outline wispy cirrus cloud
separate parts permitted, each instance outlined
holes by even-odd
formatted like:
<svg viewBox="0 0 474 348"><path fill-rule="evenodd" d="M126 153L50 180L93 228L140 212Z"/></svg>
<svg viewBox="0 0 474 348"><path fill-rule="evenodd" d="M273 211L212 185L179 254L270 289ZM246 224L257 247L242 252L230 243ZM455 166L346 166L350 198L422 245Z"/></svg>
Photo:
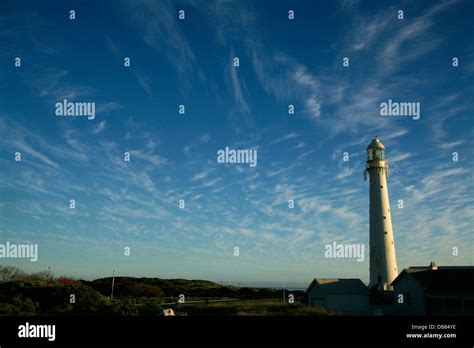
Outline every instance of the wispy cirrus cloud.
<svg viewBox="0 0 474 348"><path fill-rule="evenodd" d="M177 73L180 80L180 85L183 91L190 91L192 77L196 75L197 67L195 54L179 25L179 21L176 20L176 13L175 5L169 1L159 1L161 2L143 0L126 2L126 10L130 13L131 19L142 35L142 40L151 48L157 52L164 55Z"/></svg>
<svg viewBox="0 0 474 348"><path fill-rule="evenodd" d="M37 75L30 77L27 83L35 90L37 95L53 101L60 101L64 99L68 99L70 100L92 95L94 92L94 88L78 84L71 83L69 71L64 69L48 68L39 68L37 71Z"/></svg>
<svg viewBox="0 0 474 348"><path fill-rule="evenodd" d="M435 24L434 20L435 16L442 12L448 11L450 7L458 2L457 0L445 0L437 3L405 25L387 42L382 52L382 57L386 63L385 66L390 67L396 66L395 61L398 64L413 60L424 55L439 45L443 38L438 36L433 36L428 30ZM406 46L411 45L414 49L408 53ZM405 49L404 54L401 54L402 47Z"/></svg>
<svg viewBox="0 0 474 348"><path fill-rule="evenodd" d="M336 179L344 179L350 176L354 173L354 169L352 168L347 167L343 167L342 171L338 172L340 173L336 175Z"/></svg>
<svg viewBox="0 0 474 348"><path fill-rule="evenodd" d="M272 145L280 143L284 141L294 139L299 137L300 135L294 132L291 132L281 137L277 138L270 142L270 145ZM304 146L299 146L302 147Z"/></svg>
<svg viewBox="0 0 474 348"><path fill-rule="evenodd" d="M145 92L150 98L152 95L151 80L149 76L144 73L137 67L133 66L130 70L133 75L140 86ZM121 60L125 58L125 56L120 48L118 43L111 38L110 36L106 35L105 40L107 48L112 52L117 59Z"/></svg>
<svg viewBox="0 0 474 348"><path fill-rule="evenodd" d="M143 89L150 98L152 96L151 81L150 77L140 72L136 71L134 71L134 75L136 78L139 84Z"/></svg>
<svg viewBox="0 0 474 348"><path fill-rule="evenodd" d="M195 181L205 179L210 173L209 169L204 171L200 172L194 175L192 180Z"/></svg>
<svg viewBox="0 0 474 348"><path fill-rule="evenodd" d="M104 120L102 121L95 127L94 128L92 132L94 134L98 134L102 132L106 127L106 121Z"/></svg>
<svg viewBox="0 0 474 348"><path fill-rule="evenodd" d="M414 154L408 153L392 153L390 159L391 162L396 162L405 160L411 157Z"/></svg>
<svg viewBox="0 0 474 348"><path fill-rule="evenodd" d="M444 143L441 144L441 148L446 149L456 147L464 144L464 141L460 140L456 140L458 141L455 141Z"/></svg>
<svg viewBox="0 0 474 348"><path fill-rule="evenodd" d="M252 60L254 71L266 93L273 95L279 101L293 104L298 102L302 104L303 113L315 119L319 118L321 114L321 100L320 85L316 76L310 72L308 68L303 64L296 62L295 60L280 52L276 53L269 58L268 54L264 52L263 44L256 37L247 40L247 49Z"/></svg>
<svg viewBox="0 0 474 348"><path fill-rule="evenodd" d="M99 114L107 114L113 111L119 110L122 109L122 105L118 102L114 101L109 101L111 102L99 103L98 104L96 108L96 113Z"/></svg>
<svg viewBox="0 0 474 348"><path fill-rule="evenodd" d="M4 135L0 140L2 144L15 152L21 152L23 160L28 160L28 155L54 169L61 170L60 165L35 147L37 146L39 141L37 136L14 122L10 121L4 121L0 123L0 130Z"/></svg>
<svg viewBox="0 0 474 348"><path fill-rule="evenodd" d="M244 95L246 92L246 87L245 82L239 76L238 67L231 66L228 70L230 75L231 84L235 102L239 112L246 114L250 114L250 109L248 101L248 98L245 98ZM230 53L229 65L233 62L234 56L235 56L232 49Z"/></svg>

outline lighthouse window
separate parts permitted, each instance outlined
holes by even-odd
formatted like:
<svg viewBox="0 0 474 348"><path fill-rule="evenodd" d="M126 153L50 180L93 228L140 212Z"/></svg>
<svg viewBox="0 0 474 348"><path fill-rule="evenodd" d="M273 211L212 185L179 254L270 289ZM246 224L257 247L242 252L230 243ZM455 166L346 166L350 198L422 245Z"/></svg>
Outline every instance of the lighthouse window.
<svg viewBox="0 0 474 348"><path fill-rule="evenodd" d="M383 216L384 221L386 218L386 216Z"/></svg>
<svg viewBox="0 0 474 348"><path fill-rule="evenodd" d="M380 188L383 189L383 185L380 185Z"/></svg>
<svg viewBox="0 0 474 348"><path fill-rule="evenodd" d="M376 150L375 153L375 157L378 159L382 159L383 161L384 157L384 151L382 150Z"/></svg>
<svg viewBox="0 0 474 348"><path fill-rule="evenodd" d="M373 153L371 149L369 149L368 152L368 160L372 160L373 158Z"/></svg>
<svg viewBox="0 0 474 348"><path fill-rule="evenodd" d="M387 231L384 231L385 235L387 235Z"/></svg>

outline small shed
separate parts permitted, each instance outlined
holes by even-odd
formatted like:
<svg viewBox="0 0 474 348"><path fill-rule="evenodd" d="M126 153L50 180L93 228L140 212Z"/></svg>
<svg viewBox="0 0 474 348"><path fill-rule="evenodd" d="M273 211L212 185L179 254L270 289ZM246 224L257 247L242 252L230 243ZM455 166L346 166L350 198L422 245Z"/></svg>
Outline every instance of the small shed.
<svg viewBox="0 0 474 348"><path fill-rule="evenodd" d="M369 291L366 285L359 279L324 278L315 278L306 290L308 302L308 306L321 307L333 312L338 312L345 315L367 315L369 312Z"/></svg>

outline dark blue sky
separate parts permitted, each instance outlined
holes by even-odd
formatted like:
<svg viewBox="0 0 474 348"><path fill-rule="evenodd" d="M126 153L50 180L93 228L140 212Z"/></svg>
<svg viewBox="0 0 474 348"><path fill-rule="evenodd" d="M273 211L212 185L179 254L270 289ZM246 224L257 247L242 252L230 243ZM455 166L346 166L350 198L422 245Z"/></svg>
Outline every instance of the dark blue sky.
<svg viewBox="0 0 474 348"><path fill-rule="evenodd" d="M474 2L466 1L261 1L1 1L0 15L0 241L39 243L39 262L7 260L25 269L35 271L51 266L54 272L90 278L109 275L114 268L121 275L197 278L306 285L315 276L368 278L368 186L361 176L365 165L365 149L372 137L378 134L386 146L391 169L389 188L399 268L436 261L440 265L473 264L473 150ZM324 245L334 242L366 244L365 262L324 258ZM216 162L217 151L226 147L258 150L258 166L220 164ZM96 119L55 116L55 104L64 100L96 103ZM390 100L421 103L421 118L380 116L380 103ZM123 162L123 152L131 152L131 162ZM186 20L178 20L178 10L185 10ZM295 105L295 115L288 115L288 104ZM76 210L69 209L69 199L76 199ZM76 20L69 20L69 10L76 10ZM288 10L295 10L295 20L288 20ZM17 151L22 153L22 162L13 161ZM123 58L130 57L131 67L124 67ZM186 107L185 116L178 113L180 103ZM123 256L125 246L131 247L131 256ZM397 10L404 10L404 20L397 19ZM459 58L459 67L452 67L452 57ZM349 68L342 65L344 56L350 59ZM459 256L452 256L452 247L459 247ZM289 199L295 200L295 209L288 209ZM180 198L185 200L185 210L178 207ZM238 258L232 254L236 246L241 249ZM235 56L241 61L237 68L232 65ZM21 58L21 67L15 67L15 57ZM343 152L349 153L349 161L343 162ZM459 160L453 162L453 152L458 152Z"/></svg>

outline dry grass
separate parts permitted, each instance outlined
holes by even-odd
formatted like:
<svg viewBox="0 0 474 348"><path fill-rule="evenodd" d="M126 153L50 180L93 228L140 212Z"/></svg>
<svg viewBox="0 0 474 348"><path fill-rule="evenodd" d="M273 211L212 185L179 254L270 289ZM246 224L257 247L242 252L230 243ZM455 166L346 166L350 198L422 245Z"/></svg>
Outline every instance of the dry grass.
<svg viewBox="0 0 474 348"><path fill-rule="evenodd" d="M184 306L178 312L186 313L192 316L197 315L228 316L312 316L331 315L325 309L312 307L300 304L286 304L280 299L272 299L268 300L247 300L232 302L211 303L207 305L200 304Z"/></svg>

